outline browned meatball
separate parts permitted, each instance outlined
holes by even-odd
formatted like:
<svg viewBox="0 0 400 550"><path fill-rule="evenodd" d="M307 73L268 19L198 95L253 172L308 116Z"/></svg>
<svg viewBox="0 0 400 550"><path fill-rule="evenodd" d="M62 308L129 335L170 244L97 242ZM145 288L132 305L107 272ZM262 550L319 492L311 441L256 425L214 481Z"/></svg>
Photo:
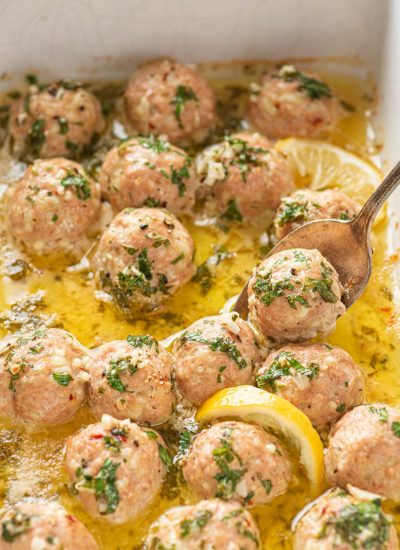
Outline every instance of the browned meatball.
<svg viewBox="0 0 400 550"><path fill-rule="evenodd" d="M66 449L66 468L77 492L82 505L89 514L95 517L103 517L113 523L120 524L131 520L144 511L158 494L168 465L171 459L161 437L153 430L145 430L127 420L118 420L104 414L100 423L90 425L68 439Z"/></svg>
<svg viewBox="0 0 400 550"><path fill-rule="evenodd" d="M9 230L14 240L32 256L60 256L66 254L76 257L80 255L88 244L87 233L98 215L100 204L100 187L86 173L80 165L67 159L57 158L53 159L35 161L9 191L7 213Z"/></svg>
<svg viewBox="0 0 400 550"><path fill-rule="evenodd" d="M328 133L337 122L342 113L342 108L332 89L315 75L311 73L301 71L290 65L285 65L278 70L266 75L258 89L250 96L249 115L251 120L259 131L271 138L282 138L291 136L306 137L316 137Z"/></svg>
<svg viewBox="0 0 400 550"><path fill-rule="evenodd" d="M218 390L228 387L251 383L253 376L253 371L259 363L260 359L254 334L250 326L236 314L227 314L218 316L201 319L191 325L174 344L172 351L174 361L177 387L184 397L194 404L199 405Z"/></svg>
<svg viewBox="0 0 400 550"><path fill-rule="evenodd" d="M195 268L193 263L194 243L186 229L173 214L159 208L142 208L140 209L125 209L116 216L102 236L93 261L98 287L112 296L115 304L127 315L139 309L155 309L194 276Z"/></svg>
<svg viewBox="0 0 400 550"><path fill-rule="evenodd" d="M86 384L89 376L87 371L90 359L86 349L69 333L61 329L38 328L33 330L19 332L7 337L1 342L0 369L0 415L38 426L48 426L66 423L73 418L86 398Z"/></svg>
<svg viewBox="0 0 400 550"><path fill-rule="evenodd" d="M348 410L362 403L364 384L362 371L355 363L349 354L340 348L325 344L293 344L287 345L271 353L259 371L256 380L258 386L279 395L289 401L305 413L319 432L326 433L333 424Z"/></svg>
<svg viewBox="0 0 400 550"><path fill-rule="evenodd" d="M126 207L140 207L144 206L163 207L176 214L182 213L191 214L194 206L196 181L191 159L183 150L173 146L168 141L152 136L135 138L125 141L107 153L99 175L99 180L104 195L111 203L115 211L119 211Z"/></svg>
<svg viewBox="0 0 400 550"><path fill-rule="evenodd" d="M333 427L329 437L328 448L325 457L326 476L329 482L345 488L348 483L362 489L395 500L400 500L400 413L393 408L380 404L358 406L348 413Z"/></svg>
<svg viewBox="0 0 400 550"><path fill-rule="evenodd" d="M137 130L145 134L166 135L172 143L184 143L189 140L200 142L204 140L215 123L215 98L212 89L200 75L190 68L175 61L169 60L161 60L148 63L137 70L129 79L125 93L125 105L128 118Z"/></svg>
<svg viewBox="0 0 400 550"><path fill-rule="evenodd" d="M350 220L354 218L360 209L359 205L352 199L340 191L336 190L314 191L303 189L297 191L291 195L283 198L277 212L274 222L275 229L278 239L281 239L292 231L308 222L323 219L333 219Z"/></svg>
<svg viewBox="0 0 400 550"><path fill-rule="evenodd" d="M337 273L331 264L322 256L318 250L298 249L290 249L275 254L267 258L255 269L248 286L249 306L249 318L266 338L280 342L289 341L300 341L310 339L318 335L326 335L334 330L337 318L345 312L345 307L341 300L342 290Z"/></svg>
<svg viewBox="0 0 400 550"><path fill-rule="evenodd" d="M164 550L168 549L185 550L197 550L201 549L208 550L256 550L260 548L258 528L250 513L242 508L236 502L225 502L221 500L216 499L212 500L205 500L191 506L181 506L169 509L152 524L144 546L146 550Z"/></svg>
<svg viewBox="0 0 400 550"><path fill-rule="evenodd" d="M168 420L172 412L173 402L173 396L171 380L172 368L172 359L169 353L152 337L148 335L128 336L127 342L121 340L107 343L95 349L92 354L91 375L89 390L89 403L92 411L97 418L101 418L103 413L107 413L118 419L128 418L140 424L160 424Z"/></svg>
<svg viewBox="0 0 400 550"><path fill-rule="evenodd" d="M330 491L315 502L311 509L307 511L296 526L294 538L294 550L352 550L357 549L386 550L398 550L399 546L396 531L392 517L384 513L379 500L362 500L351 495L342 490L336 489Z"/></svg>
<svg viewBox="0 0 400 550"><path fill-rule="evenodd" d="M13 139L14 150L16 154L33 158L48 158L60 156L76 158L82 151L103 130L105 125L101 110L100 102L94 95L83 88L81 84L68 81L62 81L48 85L43 88L33 85L26 96L14 102L11 108L10 117L10 133Z"/></svg>
<svg viewBox="0 0 400 550"><path fill-rule="evenodd" d="M291 467L290 462L284 450L277 439L264 431L261 427L241 422L228 421L216 424L210 428L203 431L196 437L183 465L183 475L190 486L203 498L217 497L228 500L232 499L238 501L243 505L250 506L269 502L277 496L286 492L291 476ZM237 475L227 478L225 474L227 469L235 471Z"/></svg>
<svg viewBox="0 0 400 550"><path fill-rule="evenodd" d="M0 550L98 550L98 545L84 525L57 503L41 501L33 502L27 501L16 504L2 515L0 521L1 530L0 539Z"/></svg>
<svg viewBox="0 0 400 550"><path fill-rule="evenodd" d="M271 143L264 137L256 133L242 133L227 137L223 142L210 146L197 156L196 163L196 169L199 180L199 196L208 196L206 205L212 212L216 212L224 219L228 221L240 221L271 217L272 213L277 208L282 197L291 192L294 188L293 174L285 157L272 148Z"/></svg>

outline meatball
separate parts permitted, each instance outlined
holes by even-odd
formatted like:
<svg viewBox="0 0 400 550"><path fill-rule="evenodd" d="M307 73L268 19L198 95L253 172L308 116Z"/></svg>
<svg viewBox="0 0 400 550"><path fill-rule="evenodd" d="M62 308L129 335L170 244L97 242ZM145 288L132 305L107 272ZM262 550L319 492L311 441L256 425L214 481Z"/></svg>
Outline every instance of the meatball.
<svg viewBox="0 0 400 550"><path fill-rule="evenodd" d="M380 404L358 406L344 416L333 428L329 436L328 447L325 458L326 477L330 483L344 487L350 484L367 491L395 500L400 500L400 413L393 408Z"/></svg>
<svg viewBox="0 0 400 550"><path fill-rule="evenodd" d="M34 502L26 501L15 505L3 514L0 520L1 529L0 550L97 550L99 547L85 526L56 502L48 502L40 501Z"/></svg>
<svg viewBox="0 0 400 550"><path fill-rule="evenodd" d="M311 73L301 71L290 65L285 65L278 70L266 75L262 82L261 87L257 87L250 97L249 116L252 122L259 131L271 138L282 138L292 136L316 138L328 133L338 121L343 112L340 102L335 96L333 90L317 76Z"/></svg>
<svg viewBox="0 0 400 550"><path fill-rule="evenodd" d="M242 422L226 421L215 425L203 431L195 438L187 456L183 460L183 474L188 484L203 498L217 497L226 500L237 500L243 505L254 505L268 503L277 496L286 492L291 476L291 467L288 457L278 441L275 437L265 432L263 428ZM227 470L234 471L235 475L225 476Z"/></svg>
<svg viewBox="0 0 400 550"><path fill-rule="evenodd" d="M117 212L126 207L163 207L176 214L184 213L191 214L195 200L196 179L191 159L184 150L172 146L169 142L152 136L146 137L132 138L122 143L107 153L99 175L99 180L104 195Z"/></svg>
<svg viewBox="0 0 400 550"><path fill-rule="evenodd" d="M274 222L275 229L278 239L281 239L292 231L308 222L323 219L332 219L349 220L354 219L360 209L359 205L352 199L340 191L336 190L314 191L303 189L297 191L290 196L283 198L276 215Z"/></svg>
<svg viewBox="0 0 400 550"><path fill-rule="evenodd" d="M88 176L80 165L70 160L60 158L48 160L36 160L8 192L7 214L9 231L17 244L33 256L59 256L67 254L76 257L84 250L88 243L87 235L91 226L97 217L100 206L100 187Z"/></svg>
<svg viewBox="0 0 400 550"><path fill-rule="evenodd" d="M306 414L319 432L326 433L344 412L363 402L364 382L362 372L348 353L340 348L324 344L314 344L290 344L270 354L258 373L256 380L257 386L279 395L292 403Z"/></svg>
<svg viewBox="0 0 400 550"><path fill-rule="evenodd" d="M260 358L254 333L250 326L236 314L227 314L200 319L192 324L173 345L172 352L175 365L176 384L179 390L184 397L195 405L199 405L218 390L228 387L251 383L253 376L253 371L259 364Z"/></svg>
<svg viewBox="0 0 400 550"><path fill-rule="evenodd" d="M172 364L171 355L152 337L148 335L128 336L127 341L116 341L105 344L94 350L92 355L91 378L89 389L89 403L92 411L97 418L101 418L103 413L107 413L116 418L123 419L128 418L140 424L160 424L168 420L172 413L173 397L171 380Z"/></svg>
<svg viewBox="0 0 400 550"><path fill-rule="evenodd" d="M210 146L197 156L196 163L196 171L200 182L199 189L200 196L208 195L207 205L210 210L219 213L222 219L233 221L251 220L275 211L282 197L294 190L294 179L288 162L282 154L273 149L269 140L256 133L242 133L231 136L227 136L223 142Z"/></svg>
<svg viewBox="0 0 400 550"><path fill-rule="evenodd" d="M260 548L258 528L250 513L242 508L236 502L226 502L216 499L211 500L205 500L191 506L179 506L168 510L153 523L144 546L146 550L162 550L166 549L193 550L205 549L254 550Z"/></svg>
<svg viewBox="0 0 400 550"><path fill-rule="evenodd" d="M102 517L115 524L123 523L131 520L144 511L158 494L166 472L166 467L171 461L169 453L159 435L153 430L144 430L128 420L118 420L104 414L100 423L90 425L68 439L66 446L66 466L68 474L76 490L82 505L89 514L95 517Z"/></svg>
<svg viewBox="0 0 400 550"><path fill-rule="evenodd" d="M215 122L215 99L213 91L207 82L200 75L190 68L172 60L159 60L146 64L137 70L129 79L125 92L125 105L127 117L133 126L140 132L144 134L166 135L172 143L184 143L190 140L196 142L202 142L208 135Z"/></svg>
<svg viewBox="0 0 400 550"><path fill-rule="evenodd" d="M90 359L86 349L69 333L61 329L48 329L43 327L17 333L7 337L1 342L0 357L0 414L6 417L38 426L48 426L66 423L73 418L86 398L86 383L89 377L87 370Z"/></svg>
<svg viewBox="0 0 400 550"><path fill-rule="evenodd" d="M360 549L387 550L398 550L398 539L392 517L385 514L378 499L372 500L362 500L339 489L334 489L319 498L300 520L296 527L294 537L294 550L349 550Z"/></svg>
<svg viewBox="0 0 400 550"><path fill-rule="evenodd" d="M112 296L116 305L127 315L138 309L155 309L170 296L191 279L195 272L195 267L193 263L194 243L188 232L175 216L162 209L150 208L125 209L114 218L109 227L103 234L93 261L98 287Z"/></svg>
<svg viewBox="0 0 400 550"><path fill-rule="evenodd" d="M341 300L342 290L337 273L331 264L322 256L318 250L298 249L289 249L269 256L255 269L248 286L249 317L263 335L274 341L298 341L307 340L318 335L326 335L334 330L337 317L343 314L346 309Z"/></svg>
<svg viewBox="0 0 400 550"><path fill-rule="evenodd" d="M33 85L26 96L14 102L10 111L10 123L9 128L13 141L14 150L18 156L33 158L49 158L61 156L76 158L98 135L106 126L102 115L100 102L94 95L83 88L81 84L68 81L61 81L47 86L43 88Z"/></svg>

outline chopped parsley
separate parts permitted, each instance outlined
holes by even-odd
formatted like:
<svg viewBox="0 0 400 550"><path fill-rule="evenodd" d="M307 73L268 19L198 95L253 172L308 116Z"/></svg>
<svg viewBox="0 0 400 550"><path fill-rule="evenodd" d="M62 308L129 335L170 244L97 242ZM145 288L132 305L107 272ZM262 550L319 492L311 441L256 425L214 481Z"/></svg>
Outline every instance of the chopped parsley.
<svg viewBox="0 0 400 550"><path fill-rule="evenodd" d="M266 166L266 161L256 155L262 154L264 155L269 153L268 149L252 146L245 140L235 137L229 137L225 137L225 141L235 154L234 158L228 163L232 166L238 166L242 179L246 183L247 173L252 166Z"/></svg>
<svg viewBox="0 0 400 550"><path fill-rule="evenodd" d="M83 468L77 468L76 475L81 478L76 484L77 488L82 487L94 490L95 498L100 503L99 510L101 514L109 514L115 512L118 506L120 499L119 492L116 483L116 472L120 464L112 461L110 459L106 459L103 465L95 477L84 473Z"/></svg>
<svg viewBox="0 0 400 550"><path fill-rule="evenodd" d="M60 182L62 186L66 189L72 188L75 192L77 196L80 200L85 200L91 197L91 191L90 184L89 180L77 171L68 170L65 177Z"/></svg>
<svg viewBox="0 0 400 550"><path fill-rule="evenodd" d="M171 456L168 450L165 446L160 443L158 445L159 455L161 460L168 470L173 464L173 461Z"/></svg>
<svg viewBox="0 0 400 550"><path fill-rule="evenodd" d="M158 199L151 197L147 197L143 203L143 206L149 207L156 208L161 206L161 201Z"/></svg>
<svg viewBox="0 0 400 550"><path fill-rule="evenodd" d="M185 538L190 535L192 531L197 529L202 530L208 522L212 516L212 512L209 510L202 511L198 511L192 519L187 519L183 520L180 524L180 537Z"/></svg>
<svg viewBox="0 0 400 550"><path fill-rule="evenodd" d="M197 102L199 101L197 96L192 88L182 85L178 85L176 88L174 97L172 98L171 103L175 108L174 112L176 120L177 120L181 129L183 128L181 117L183 111L188 101L193 101Z"/></svg>
<svg viewBox="0 0 400 550"><path fill-rule="evenodd" d="M303 222L307 221L308 213L307 203L296 202L289 199L284 201L282 206L278 212L276 219L279 227L281 227L287 223L295 222Z"/></svg>
<svg viewBox="0 0 400 550"><path fill-rule="evenodd" d="M392 430L392 431L395 436L400 438L400 422L398 421L393 421L391 426Z"/></svg>
<svg viewBox="0 0 400 550"><path fill-rule="evenodd" d="M63 135L67 134L69 130L69 125L68 120L64 117L60 117L59 116L58 121L60 132L60 134Z"/></svg>
<svg viewBox="0 0 400 550"><path fill-rule="evenodd" d="M389 536L389 531L391 524L381 508L380 500L374 500L372 501L365 501L345 506L336 514L328 517L322 530L319 534L319 538L323 538L329 535L327 528L331 527L335 530L334 539L334 546L347 544L355 549L378 549L386 547Z"/></svg>
<svg viewBox="0 0 400 550"><path fill-rule="evenodd" d="M170 178L173 184L178 186L178 193L180 197L184 196L186 189L186 185L184 180L189 178L190 174L186 163L179 169L175 169L171 164L170 169L171 173Z"/></svg>
<svg viewBox="0 0 400 550"><path fill-rule="evenodd" d="M222 213L221 218L228 221L235 221L240 222L243 220L243 216L237 206L236 200L231 198L228 202L227 209Z"/></svg>
<svg viewBox="0 0 400 550"><path fill-rule="evenodd" d="M208 339L203 337L201 331L185 331L180 339L181 345L185 344L187 342L198 342L207 345L212 351L216 351L226 353L230 359L234 361L239 368L239 369L243 369L247 367L247 361L242 356L238 348L230 338L225 336L220 336L213 339Z"/></svg>
<svg viewBox="0 0 400 550"><path fill-rule="evenodd" d="M143 137L138 137L139 144L143 147L152 151L158 154L164 152L168 151L170 149L170 145L168 141L163 140L157 137L152 134L147 135L149 136Z"/></svg>
<svg viewBox="0 0 400 550"><path fill-rule="evenodd" d="M388 421L388 411L386 407L378 408L374 406L368 406L368 411L373 414L377 414L381 423L384 423Z"/></svg>
<svg viewBox="0 0 400 550"><path fill-rule="evenodd" d="M2 529L1 536L2 540L11 543L15 541L18 537L26 532L31 526L31 517L17 509L16 509L9 518L2 521L1 525Z"/></svg>
<svg viewBox="0 0 400 550"><path fill-rule="evenodd" d="M152 266L153 262L149 260L148 256L148 252L147 248L143 248L145 249L142 249L137 258L137 267L147 280L151 280L152 276Z"/></svg>
<svg viewBox="0 0 400 550"><path fill-rule="evenodd" d="M114 359L110 361L109 365L110 365L106 373L106 377L108 385L113 389L119 392L119 393L123 393L127 391L126 387L119 376L123 373L128 372L131 376L135 374L138 370L138 366L132 363L129 357Z"/></svg>
<svg viewBox="0 0 400 550"><path fill-rule="evenodd" d="M153 337L149 335L128 335L127 340L128 344L136 348L148 347L150 348L154 347L157 353L159 352L159 344L157 340Z"/></svg>
<svg viewBox="0 0 400 550"><path fill-rule="evenodd" d="M344 403L339 403L337 407L336 406L336 411L339 413L343 413L346 409L346 404Z"/></svg>
<svg viewBox="0 0 400 550"><path fill-rule="evenodd" d="M267 479L263 480L261 480L261 482L267 494L271 494L270 493L272 489L272 484L271 480Z"/></svg>
<svg viewBox="0 0 400 550"><path fill-rule="evenodd" d="M236 460L241 468L243 465L241 458L232 448L230 438L231 440L232 429L226 429L224 435L220 441L221 446L218 448L213 450L213 458L219 470L219 471L214 477L218 483L217 490L215 495L217 498L230 499L233 495L239 482L246 471L246 468L236 469L231 468L232 463Z"/></svg>
<svg viewBox="0 0 400 550"><path fill-rule="evenodd" d="M298 81L298 90L304 93L309 98L313 100L324 98L329 98L333 96L332 90L328 85L317 79L307 76L302 72L290 67L287 67L280 71L278 77L283 79L287 82Z"/></svg>
<svg viewBox="0 0 400 550"><path fill-rule="evenodd" d="M52 376L55 382L62 386L67 387L72 380L72 376L68 373L57 372L53 372Z"/></svg>
<svg viewBox="0 0 400 550"><path fill-rule="evenodd" d="M124 429L116 428L112 428L109 436L105 435L103 438L105 445L107 449L114 452L119 453L123 442L127 441L127 431Z"/></svg>
<svg viewBox="0 0 400 550"><path fill-rule="evenodd" d="M175 265L184 259L185 256L183 252L181 253L173 260L171 262L172 265Z"/></svg>
<svg viewBox="0 0 400 550"><path fill-rule="evenodd" d="M193 434L187 430L184 430L180 435L178 445L178 452L179 456L181 456L185 455L188 451L191 445Z"/></svg>
<svg viewBox="0 0 400 550"><path fill-rule="evenodd" d="M39 156L46 139L45 134L45 120L42 118L38 118L33 122L31 127L26 137L25 143L27 148L35 157Z"/></svg>
<svg viewBox="0 0 400 550"><path fill-rule="evenodd" d="M282 351L276 357L266 372L256 378L256 383L258 387L264 389L268 387L272 392L277 393L277 386L276 381L285 376L291 376L294 374L298 374L305 376L311 380L317 376L320 368L318 364L312 363L306 366L302 365L295 357L292 353Z"/></svg>

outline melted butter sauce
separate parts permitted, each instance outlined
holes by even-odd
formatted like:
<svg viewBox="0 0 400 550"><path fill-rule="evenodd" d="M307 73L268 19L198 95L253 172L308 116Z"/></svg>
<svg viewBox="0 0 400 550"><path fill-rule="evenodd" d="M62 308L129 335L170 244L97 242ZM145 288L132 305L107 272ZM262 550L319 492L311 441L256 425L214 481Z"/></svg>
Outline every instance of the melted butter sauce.
<svg viewBox="0 0 400 550"><path fill-rule="evenodd" d="M166 310L160 314L129 320L123 318L108 304L101 303L95 299L89 272L69 272L56 264L28 272L27 276L17 282L3 276L0 281L0 311L7 311L22 294L44 291L45 295L36 313L55 316L56 324L75 334L83 344L92 347L114 339L123 339L129 334L150 333L160 340L183 328L200 317L217 313L228 299L239 291L254 266L263 256L269 238L264 228L231 228L228 232L215 226L200 226L186 218L185 223L196 243L195 261L198 266L222 247L234 255L221 261L215 268L211 287L206 294L197 282L190 282L169 301ZM70 491L63 464L65 438L93 420L88 410L84 407L72 423L60 427L33 432L0 420L0 505L13 503L26 496L60 498L63 505L87 525L103 549L117 550L139 548L151 522L166 509L174 505L194 502L195 498L179 480L167 483L161 495L144 515L128 525L113 526L104 521L92 520L82 509ZM336 332L328 339L347 350L362 367L366 376L368 401L383 401L396 406L400 400L398 385L400 358L400 342L394 331L396 319L392 295L392 261L387 252L386 221L375 228L374 235L375 254L372 278L362 297L338 322ZM355 108L337 127L330 138L332 142L367 158L375 158L380 149L371 125L371 111L373 107L373 87L369 80L330 71L319 64L318 70L336 90L340 97ZM272 550L292 548L290 524L294 516L310 499L305 479L293 454L294 478L290 491L270 504L251 510L260 527L263 547ZM268 64L262 62L252 65L241 63L233 67L210 65L200 68L211 80L218 96L223 128L241 129L247 127L243 120L245 91L251 81L255 81ZM0 173L7 173L11 168L5 154ZM398 521L400 514L395 505L387 504ZM4 325L0 333L7 334Z"/></svg>

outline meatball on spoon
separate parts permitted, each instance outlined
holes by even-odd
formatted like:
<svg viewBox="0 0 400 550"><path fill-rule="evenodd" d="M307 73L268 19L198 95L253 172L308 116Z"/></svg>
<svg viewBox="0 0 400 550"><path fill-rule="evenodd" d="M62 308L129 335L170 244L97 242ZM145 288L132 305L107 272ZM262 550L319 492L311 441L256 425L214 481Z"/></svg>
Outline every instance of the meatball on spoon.
<svg viewBox="0 0 400 550"><path fill-rule="evenodd" d="M346 308L350 307L362 293L370 277L372 264L372 250L370 240L372 223L383 205L400 183L400 161L388 175L367 201L356 218L350 221L334 220L319 220L310 222L295 230L280 241L271 251L269 255L275 254L284 250L299 248L308 249L317 249L333 266L339 275L340 281L344 288L342 300ZM248 313L248 281L234 304L233 310L244 316Z"/></svg>

